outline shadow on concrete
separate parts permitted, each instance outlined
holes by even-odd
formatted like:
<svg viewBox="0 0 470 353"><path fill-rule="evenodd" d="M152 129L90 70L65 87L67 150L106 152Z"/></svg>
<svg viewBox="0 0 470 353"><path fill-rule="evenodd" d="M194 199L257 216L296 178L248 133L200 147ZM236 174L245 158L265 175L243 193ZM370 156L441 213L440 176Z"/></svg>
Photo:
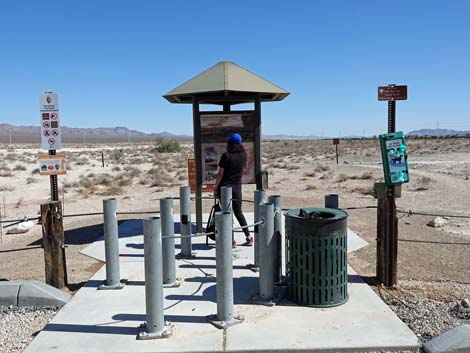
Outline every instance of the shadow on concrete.
<svg viewBox="0 0 470 353"><path fill-rule="evenodd" d="M188 282L200 282L201 284L214 283L214 284L207 288L199 296L196 292L190 295L172 294L165 297L167 300L182 301L208 301L216 303L216 277L194 277L184 280ZM258 279L253 277L242 277L233 279L234 287L234 304L249 304L251 297L258 291Z"/></svg>
<svg viewBox="0 0 470 353"><path fill-rule="evenodd" d="M103 224L96 224L93 225L67 230L64 231L64 243L67 245L79 245L90 244L97 240L101 236L103 235ZM42 237L27 245L42 245Z"/></svg>
<svg viewBox="0 0 470 353"><path fill-rule="evenodd" d="M177 315L165 314L164 316L165 320L174 323L178 322L179 323L203 323L207 324L208 322L205 316L199 316ZM147 317L143 314L117 314L111 317L113 320L122 321L132 321L145 322Z"/></svg>
<svg viewBox="0 0 470 353"><path fill-rule="evenodd" d="M0 253L8 253L12 252L25 251L35 249L42 248L42 245L36 245L38 246L33 246L21 248L6 250L0 250ZM41 242L42 244L42 241Z"/></svg>
<svg viewBox="0 0 470 353"><path fill-rule="evenodd" d="M198 269L216 269L216 265L209 265L203 264L205 265L199 264L184 264L179 266L181 268ZM234 265L233 268L235 270L246 270L251 272L251 270L245 266L239 265Z"/></svg>
<svg viewBox="0 0 470 353"><path fill-rule="evenodd" d="M90 280L86 282L82 282L81 284L83 284L83 287L88 288L96 288L102 284L103 284L103 281L99 280ZM125 285L126 286L143 286L145 285L145 281L127 281ZM125 288L124 286L123 290Z"/></svg>
<svg viewBox="0 0 470 353"><path fill-rule="evenodd" d="M91 325L69 324L48 324L42 331L57 332L67 332L82 333L105 334L128 335L137 335L138 331L138 327L130 327L108 326Z"/></svg>

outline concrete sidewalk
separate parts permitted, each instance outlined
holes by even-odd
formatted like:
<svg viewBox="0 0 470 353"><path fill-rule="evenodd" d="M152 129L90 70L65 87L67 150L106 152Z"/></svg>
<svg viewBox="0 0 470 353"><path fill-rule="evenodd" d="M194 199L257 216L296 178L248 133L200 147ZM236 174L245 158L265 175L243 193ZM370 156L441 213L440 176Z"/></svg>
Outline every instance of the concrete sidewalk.
<svg viewBox="0 0 470 353"><path fill-rule="evenodd" d="M246 268L246 263L252 263L253 248L240 247L234 251L234 275L235 313L244 316L245 321L224 331L217 329L206 321L206 316L216 313L215 253L214 247L205 247L205 238L194 238L197 259L177 260L177 276L183 280L180 288L165 288L165 319L172 322L175 328L173 336L165 339L145 341L136 340L139 324L145 321L144 273L143 266L143 240L140 221L131 221L121 224L121 273L129 282L125 289L113 291L99 291L95 289L106 278L104 267L72 298L26 349L24 353L135 352L347 352L390 350L395 351L411 349L419 346L418 339L353 271L349 268L349 302L336 308L318 309L297 306L285 300L275 307L256 306L249 303L251 296L257 293L257 274ZM102 245L99 241L84 251L90 256L104 257ZM237 233L240 243L244 237Z"/></svg>

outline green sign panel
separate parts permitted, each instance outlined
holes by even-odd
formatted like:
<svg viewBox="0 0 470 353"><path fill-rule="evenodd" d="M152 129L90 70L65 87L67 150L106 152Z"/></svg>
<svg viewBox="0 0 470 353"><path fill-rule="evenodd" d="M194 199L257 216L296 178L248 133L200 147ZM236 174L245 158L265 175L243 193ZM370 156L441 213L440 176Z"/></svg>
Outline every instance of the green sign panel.
<svg viewBox="0 0 470 353"><path fill-rule="evenodd" d="M409 173L407 161L407 149L403 132L397 132L393 133L385 134L379 136L381 148L385 182L388 185L394 185L409 182Z"/></svg>

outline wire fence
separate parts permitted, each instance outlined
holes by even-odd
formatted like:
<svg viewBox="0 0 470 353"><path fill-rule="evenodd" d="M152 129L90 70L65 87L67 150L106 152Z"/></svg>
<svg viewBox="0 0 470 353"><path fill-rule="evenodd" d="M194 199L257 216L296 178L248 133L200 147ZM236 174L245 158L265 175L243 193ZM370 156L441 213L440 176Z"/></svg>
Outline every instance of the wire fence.
<svg viewBox="0 0 470 353"><path fill-rule="evenodd" d="M397 208L397 213L410 217L413 216L436 217L451 218L470 219L470 215L464 214L451 214L443 211L431 212L415 211L411 209L407 210L401 208ZM24 222L33 220L39 222L41 221L41 216L36 216L32 217L24 217L20 219L0 219L1 228L7 228L18 224ZM160 214L159 209L154 211L123 211L115 213L118 215L135 215L156 214ZM90 212L86 213L67 214L62 216L64 218L85 217L90 216L102 216L104 212ZM353 206L340 208L343 210L355 210L376 209L377 205L372 205L370 206ZM215 200L215 197L190 197L193 201L197 199L208 200ZM229 201L240 201L248 203L254 203L254 200L245 200L232 199ZM289 208L282 208L283 213L292 210ZM179 200L179 197L169 197L174 200ZM241 230L245 227L238 227L233 230ZM254 224L250 226L255 226L258 224Z"/></svg>

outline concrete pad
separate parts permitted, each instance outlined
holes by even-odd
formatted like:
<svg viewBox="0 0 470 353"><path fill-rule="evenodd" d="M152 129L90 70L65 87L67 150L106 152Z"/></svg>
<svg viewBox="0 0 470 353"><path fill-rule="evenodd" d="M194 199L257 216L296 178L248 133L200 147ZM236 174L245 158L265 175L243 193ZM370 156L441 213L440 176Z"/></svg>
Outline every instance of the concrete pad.
<svg viewBox="0 0 470 353"><path fill-rule="evenodd" d="M18 295L18 307L31 306L52 306L61 307L65 305L70 299L71 295L63 291L49 285L45 283L38 281L33 280L31 281L23 281L20 287Z"/></svg>
<svg viewBox="0 0 470 353"><path fill-rule="evenodd" d="M470 325L467 324L456 327L432 339L424 344L423 346L426 352L431 353L466 353L470 352Z"/></svg>
<svg viewBox="0 0 470 353"><path fill-rule="evenodd" d="M259 291L257 274L246 268L246 263L253 263L253 247L239 247L233 251L235 314L243 314L245 321L226 330L219 330L206 321L206 316L216 312L215 250L213 246L206 247L204 237L194 239L194 246L197 250L197 258L188 260L177 260L177 276L183 279L179 288L164 288L165 319L173 323L175 330L173 336L164 339L143 341L136 340L139 324L145 321L145 299L143 249L137 245L143 243L143 236L129 236L122 239L121 249L133 249L135 255L133 261L127 261L126 257L121 257L121 273L129 282L124 289L117 291L99 291L95 288L106 278L104 267L82 288L73 297L23 352L27 353L112 352L116 353L141 352L339 352L394 350L411 350L419 346L418 339L357 275L349 268L349 302L336 308L320 309L297 306L284 299L275 307L258 306L250 304L250 298ZM237 241L243 241L244 235L236 232ZM127 230L132 230L133 226L126 224Z"/></svg>
<svg viewBox="0 0 470 353"><path fill-rule="evenodd" d="M20 287L20 283L16 281L8 282L10 281L1 281L0 284L0 306L17 306L18 302L18 295Z"/></svg>

